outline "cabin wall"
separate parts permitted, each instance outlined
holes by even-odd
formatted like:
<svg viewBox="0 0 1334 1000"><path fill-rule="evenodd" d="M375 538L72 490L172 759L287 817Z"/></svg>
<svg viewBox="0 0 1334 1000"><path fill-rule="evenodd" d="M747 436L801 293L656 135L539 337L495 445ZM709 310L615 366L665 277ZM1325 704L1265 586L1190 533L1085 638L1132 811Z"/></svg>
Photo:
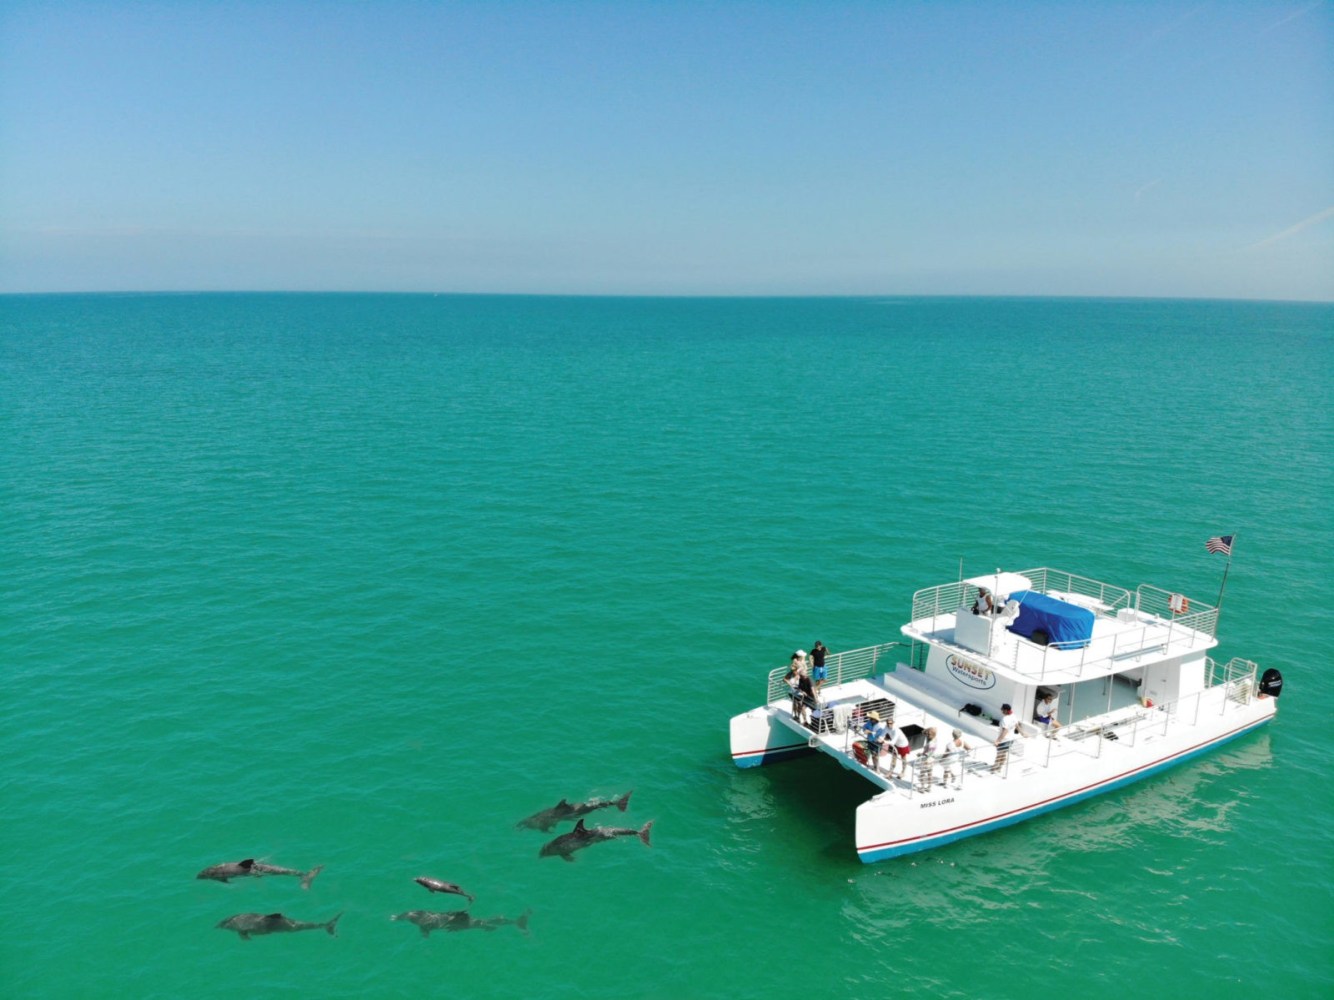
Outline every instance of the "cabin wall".
<svg viewBox="0 0 1334 1000"><path fill-rule="evenodd" d="M1156 704L1163 704L1174 701L1203 689L1205 681L1206 654L1202 653L1192 653L1182 657L1176 657L1145 667L1140 697Z"/></svg>
<svg viewBox="0 0 1334 1000"><path fill-rule="evenodd" d="M960 707L966 704L978 704L988 716L1000 717L1002 704L1009 703L1022 720L1031 720L1034 701L1035 686L1006 680L1000 677L974 657L963 652L930 646L924 672L946 699L956 698Z"/></svg>

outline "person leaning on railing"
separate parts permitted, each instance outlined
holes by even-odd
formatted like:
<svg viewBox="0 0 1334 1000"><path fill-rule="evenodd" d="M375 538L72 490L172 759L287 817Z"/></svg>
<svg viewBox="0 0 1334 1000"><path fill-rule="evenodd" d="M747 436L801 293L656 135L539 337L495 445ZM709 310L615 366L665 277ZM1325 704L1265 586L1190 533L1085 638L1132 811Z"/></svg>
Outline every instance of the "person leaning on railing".
<svg viewBox="0 0 1334 1000"><path fill-rule="evenodd" d="M962 731L954 727L951 734L951 739L946 743L944 757L942 780L942 785L948 785L953 779L957 767L958 773L958 788L962 785L963 768L967 753L972 749L971 745L964 741Z"/></svg>

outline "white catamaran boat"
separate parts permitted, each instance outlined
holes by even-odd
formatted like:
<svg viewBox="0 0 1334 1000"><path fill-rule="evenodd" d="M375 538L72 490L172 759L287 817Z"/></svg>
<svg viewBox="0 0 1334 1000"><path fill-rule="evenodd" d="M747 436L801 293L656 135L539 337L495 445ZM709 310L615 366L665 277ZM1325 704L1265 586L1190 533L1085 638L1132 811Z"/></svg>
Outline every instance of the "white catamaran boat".
<svg viewBox="0 0 1334 1000"><path fill-rule="evenodd" d="M912 853L1006 826L1142 779L1253 730L1274 717L1283 679L1273 668L1257 679L1256 663L1235 658L1222 665L1207 655L1215 646L1219 608L1145 584L1131 591L1046 567L1017 573L998 573L924 589L914 595L911 619L900 631L908 639L827 656L827 678L813 702L793 692L781 667L769 673L765 704L730 719L733 762L746 768L820 750L870 781L876 792L856 810L856 851L868 863ZM887 740L877 762L866 741L865 726L872 712L909 738L912 749L898 778L886 773L897 754ZM1011 706L1019 734L1006 749L997 745L1003 706ZM1057 705L1050 723L1037 721L1043 703ZM929 729L935 729L936 753L926 752ZM950 746L955 729L968 749Z"/></svg>

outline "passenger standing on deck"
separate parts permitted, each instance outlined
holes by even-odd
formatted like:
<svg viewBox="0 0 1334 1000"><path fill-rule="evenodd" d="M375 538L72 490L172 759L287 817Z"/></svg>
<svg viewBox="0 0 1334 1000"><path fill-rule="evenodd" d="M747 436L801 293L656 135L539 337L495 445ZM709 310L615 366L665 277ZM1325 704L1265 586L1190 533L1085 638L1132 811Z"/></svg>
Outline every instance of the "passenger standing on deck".
<svg viewBox="0 0 1334 1000"><path fill-rule="evenodd" d="M988 615L992 613L995 606L992 598L988 590L983 587L979 587L976 599L972 608L972 613L976 615Z"/></svg>
<svg viewBox="0 0 1334 1000"><path fill-rule="evenodd" d="M898 774L906 778L909 765L907 758L911 750L911 744L903 729L895 723L891 728L889 740L892 746L890 766L890 777L895 776L895 767L897 764Z"/></svg>
<svg viewBox="0 0 1334 1000"><path fill-rule="evenodd" d="M1061 725L1056 718L1058 695L1054 692L1047 691L1035 706L1035 720L1047 728L1049 735L1055 732Z"/></svg>
<svg viewBox="0 0 1334 1000"><path fill-rule="evenodd" d="M817 695L827 678L827 672L825 662L828 651L821 641L817 640L812 647L810 655L812 663L812 677Z"/></svg>
<svg viewBox="0 0 1334 1000"><path fill-rule="evenodd" d="M804 722L810 707L814 701L814 694L806 664L806 652L798 648L792 655L788 672L784 679L792 691L792 714L794 719Z"/></svg>
<svg viewBox="0 0 1334 1000"><path fill-rule="evenodd" d="M962 732L959 728L954 728L945 749L942 785L948 785L953 779L956 768L959 776L957 787L961 787L964 764L967 754L973 747L964 741Z"/></svg>
<svg viewBox="0 0 1334 1000"><path fill-rule="evenodd" d="M991 770L996 773L1004 767L1014 740L1018 735L1018 727L1019 721L1010 704L1002 704L1002 717L998 724L999 734L995 742L996 750L996 759Z"/></svg>
<svg viewBox="0 0 1334 1000"><path fill-rule="evenodd" d="M871 711L867 715L863 728L866 736L868 758L872 771L879 771L879 760L888 731L888 726L882 721L877 711Z"/></svg>
<svg viewBox="0 0 1334 1000"><path fill-rule="evenodd" d="M925 740L919 752L917 762L919 784L923 791L928 789L932 782L934 766L940 754L940 748L935 727L928 727L925 731Z"/></svg>

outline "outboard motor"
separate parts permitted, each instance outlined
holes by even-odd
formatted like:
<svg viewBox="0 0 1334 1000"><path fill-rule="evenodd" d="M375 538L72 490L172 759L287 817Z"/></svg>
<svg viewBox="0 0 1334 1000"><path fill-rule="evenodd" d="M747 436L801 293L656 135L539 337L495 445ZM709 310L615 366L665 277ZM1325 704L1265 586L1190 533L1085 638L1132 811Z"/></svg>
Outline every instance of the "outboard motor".
<svg viewBox="0 0 1334 1000"><path fill-rule="evenodd" d="M1281 695L1283 680L1280 671L1274 668L1268 668L1262 675L1259 686L1259 691L1262 696L1277 698Z"/></svg>

